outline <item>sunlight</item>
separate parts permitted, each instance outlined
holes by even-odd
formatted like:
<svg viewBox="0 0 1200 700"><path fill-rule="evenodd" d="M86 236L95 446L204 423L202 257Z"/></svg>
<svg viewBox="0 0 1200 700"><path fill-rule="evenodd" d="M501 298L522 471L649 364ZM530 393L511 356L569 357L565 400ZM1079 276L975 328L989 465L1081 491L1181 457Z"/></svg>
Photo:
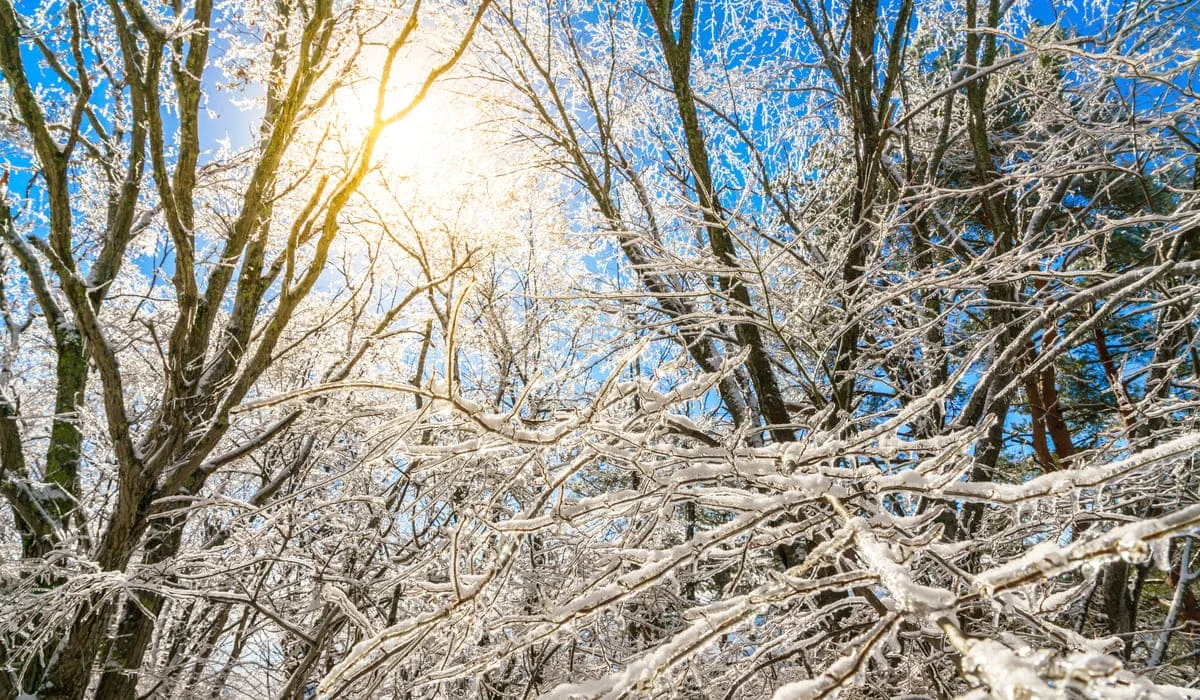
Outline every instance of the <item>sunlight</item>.
<svg viewBox="0 0 1200 700"><path fill-rule="evenodd" d="M469 127L476 121L473 107L468 101L443 89L434 89L406 117L384 128L375 148L374 164L383 169L389 179L405 179L416 178L455 155L461 156ZM378 84L376 80L364 80L339 94L334 104L336 117L351 135L365 134L372 124ZM424 62L398 61L388 88L386 112L407 104L418 91L429 70Z"/></svg>
<svg viewBox="0 0 1200 700"><path fill-rule="evenodd" d="M828 0L176 0L168 1L0 0L0 698L701 697L1196 698L1200 672L1200 157L1200 0L947 2Z"/></svg>
<svg viewBox="0 0 1200 700"><path fill-rule="evenodd" d="M382 131L372 154L372 172L360 185L353 209L360 217L360 230L383 231L394 246L385 246L383 253L407 261L411 250L422 250L439 264L448 265L470 252L476 262L524 248L533 208L524 193L541 190L541 172L527 166L537 157L498 127L489 84L459 74L441 78L414 109ZM352 157L372 125L383 58L381 51L365 61L361 79L340 91L331 102L328 117L339 146L325 146L336 157ZM418 51L395 61L386 96L385 116L408 105L431 71L444 56ZM338 245L353 247L361 244L349 236ZM536 218L547 222L556 218L544 212Z"/></svg>

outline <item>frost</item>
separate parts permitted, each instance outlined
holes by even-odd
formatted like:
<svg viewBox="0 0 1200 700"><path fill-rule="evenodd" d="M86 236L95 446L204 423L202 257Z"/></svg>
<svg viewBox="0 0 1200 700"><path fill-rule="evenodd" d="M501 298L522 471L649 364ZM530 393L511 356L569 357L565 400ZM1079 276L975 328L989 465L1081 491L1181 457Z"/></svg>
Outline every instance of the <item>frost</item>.
<svg viewBox="0 0 1200 700"><path fill-rule="evenodd" d="M1082 2L1048 20L1040 4L793 2L788 0L413 2L223 0L213 2L25 2L0 7L0 660L0 692L135 697L732 697L1170 697L1194 679L1194 539L1200 535L1200 290L1196 18L1193 4Z"/></svg>

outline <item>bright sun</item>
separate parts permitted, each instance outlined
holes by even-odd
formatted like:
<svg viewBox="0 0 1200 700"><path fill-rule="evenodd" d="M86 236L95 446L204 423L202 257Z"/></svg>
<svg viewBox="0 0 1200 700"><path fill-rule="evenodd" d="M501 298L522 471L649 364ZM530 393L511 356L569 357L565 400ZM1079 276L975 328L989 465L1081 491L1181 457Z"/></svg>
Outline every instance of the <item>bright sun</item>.
<svg viewBox="0 0 1200 700"><path fill-rule="evenodd" d="M468 149L474 148L471 126L479 121L480 111L468 98L449 89L440 81L412 111L402 119L385 127L375 147L373 163L378 165L390 179L422 179L431 172L446 173L445 166L468 157ZM375 80L364 80L340 93L335 102L336 115L350 134L365 134L372 124L378 84ZM418 92L430 69L419 61L397 61L386 94L385 114L408 104Z"/></svg>
<svg viewBox="0 0 1200 700"><path fill-rule="evenodd" d="M385 127L376 144L372 159L374 172L359 191L376 212L395 212L392 229L418 229L429 237L435 231L466 240L476 249L497 249L505 247L514 230L516 193L529 190L533 170L518 165L529 160L519 155L510 138L490 127L487 87L459 74L438 79L422 101L401 119ZM377 62L363 61L376 67L372 74L338 93L331 105L332 126L345 137L343 142L351 154L372 126L382 57ZM384 116L410 104L439 58L431 55L428 60L397 60L388 83Z"/></svg>

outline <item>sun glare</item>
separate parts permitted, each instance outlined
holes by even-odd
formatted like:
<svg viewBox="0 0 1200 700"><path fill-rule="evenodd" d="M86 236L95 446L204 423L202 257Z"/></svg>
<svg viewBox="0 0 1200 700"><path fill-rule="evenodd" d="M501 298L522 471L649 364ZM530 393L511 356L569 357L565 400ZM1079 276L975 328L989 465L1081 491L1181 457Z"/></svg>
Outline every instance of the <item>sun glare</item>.
<svg viewBox="0 0 1200 700"><path fill-rule="evenodd" d="M438 83L417 106L402 119L385 127L376 144L373 161L389 179L422 179L433 171L444 172L443 165L469 155L463 152L471 141L471 125L478 121L479 113L466 97L455 93ZM378 85L377 80L365 80L342 92L336 103L336 117L351 135L365 135L372 125ZM429 71L420 61L395 66L387 89L385 113L408 104L418 92Z"/></svg>
<svg viewBox="0 0 1200 700"><path fill-rule="evenodd" d="M470 242L472 249L498 250L512 243L514 208L518 193L530 189L531 170L516 166L524 161L512 141L489 127L486 87L473 84L469 78L447 76L438 80L422 101L401 119L386 126L377 140L372 157L373 174L360 186L360 193L374 208L373 215L396 217L388 223L394 231L414 229L407 235L432 236L435 231ZM353 152L372 126L383 59L365 62L368 77L341 91L332 103L331 118L348 152ZM432 54L427 60L398 60L387 85L384 116L409 104L438 61Z"/></svg>

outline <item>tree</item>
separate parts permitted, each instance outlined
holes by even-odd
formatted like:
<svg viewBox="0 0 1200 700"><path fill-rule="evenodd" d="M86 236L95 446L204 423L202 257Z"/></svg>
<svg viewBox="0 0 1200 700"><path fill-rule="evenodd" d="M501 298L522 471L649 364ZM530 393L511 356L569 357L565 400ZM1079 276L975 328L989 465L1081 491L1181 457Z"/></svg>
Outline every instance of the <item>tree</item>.
<svg viewBox="0 0 1200 700"><path fill-rule="evenodd" d="M56 696L503 697L978 695L1186 696L1196 665L1197 397L1196 65L1192 4L1107 4L1059 10L1033 3L842 0L539 0L381 8L359 3L213 7L66 3L25 18L0 5L10 204L4 208L4 375L0 443L13 564L2 578L4 691ZM263 106L253 143L206 153L199 125L221 75ZM423 131L401 131L427 98L442 106Z"/></svg>
<svg viewBox="0 0 1200 700"><path fill-rule="evenodd" d="M97 697L129 697L164 601L154 586L178 553L189 515L177 505L199 496L207 480L224 465L262 447L297 420L298 410L254 429L236 417L240 407L297 341L295 321L320 294L314 292L336 249L348 206L373 167L372 152L388 125L403 118L464 51L475 23L405 105L388 102L388 75L415 32L420 4L397 14L327 2L220 8L202 1L152 8L130 3L48 5L25 17L10 2L0 6L0 62L7 89L7 114L31 146L14 164L24 162L28 206L14 214L11 201L3 205L3 239L21 274L14 303L28 297L54 346L42 365L56 388L45 452L33 459L36 442L23 440L19 396L5 398L4 493L22 537L22 557L39 565L9 585L29 595L10 602L3 656L10 667L4 693L25 689L49 697L82 697L89 687L94 662L102 658ZM202 152L201 110L215 75L211 47L222 45L225 75L264 87L259 133L247 149L208 160ZM328 134L315 140L302 134L318 127L322 108L351 80L357 55L385 29L383 71L371 125L346 145L342 161ZM127 264L132 245L158 233L164 271L170 269L170 287ZM331 322L310 312L302 337L329 332ZM263 489L288 477L304 459L283 461ZM114 288L125 287L140 299L136 305L110 301ZM7 327L14 345L32 323L16 320ZM348 355L327 379L348 373L360 356ZM87 415L96 416L98 432L89 436ZM35 611L17 612L34 600L44 600ZM80 474L85 456L95 473Z"/></svg>

